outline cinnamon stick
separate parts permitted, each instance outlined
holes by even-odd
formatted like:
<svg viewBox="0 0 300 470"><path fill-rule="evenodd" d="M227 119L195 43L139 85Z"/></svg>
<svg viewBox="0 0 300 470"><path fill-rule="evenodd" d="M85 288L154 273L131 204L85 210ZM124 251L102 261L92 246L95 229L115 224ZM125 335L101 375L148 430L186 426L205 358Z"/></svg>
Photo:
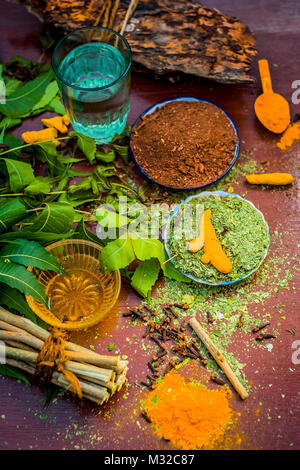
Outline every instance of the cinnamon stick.
<svg viewBox="0 0 300 470"><path fill-rule="evenodd" d="M117 371L124 368L128 364L123 364L120 360L119 356L111 356L101 355L76 344L71 342L66 342L65 347L68 358L84 362L86 362L98 365L104 368L111 368ZM44 341L49 337L51 333L42 328L25 318L11 313L0 307L0 319L2 326L4 321L7 324L5 330L9 327L11 331L20 332L19 329L24 334L27 332L37 339ZM23 338L30 347L29 341L33 344L32 338ZM36 341L35 343L38 349L43 344ZM72 353L81 353L85 355L80 358L80 354L70 354Z"/></svg>
<svg viewBox="0 0 300 470"><path fill-rule="evenodd" d="M209 352L213 357L219 366L224 372L230 382L235 389L243 400L247 398L249 395L247 391L236 376L222 353L216 347L209 336L195 318L190 319L189 324L206 347Z"/></svg>
<svg viewBox="0 0 300 470"><path fill-rule="evenodd" d="M82 396L93 401L98 404L101 404L120 389L125 382L128 369L128 361L120 360L119 356L112 357L98 354L74 343L66 342L64 368L77 376L82 390ZM0 307L0 340L4 340L5 355L7 364L21 369L33 375L35 372L35 365L40 351L44 345L44 341L48 338L51 333L36 325L28 319L11 313ZM69 381L60 372L54 371L52 375L52 383L67 389L71 388Z"/></svg>

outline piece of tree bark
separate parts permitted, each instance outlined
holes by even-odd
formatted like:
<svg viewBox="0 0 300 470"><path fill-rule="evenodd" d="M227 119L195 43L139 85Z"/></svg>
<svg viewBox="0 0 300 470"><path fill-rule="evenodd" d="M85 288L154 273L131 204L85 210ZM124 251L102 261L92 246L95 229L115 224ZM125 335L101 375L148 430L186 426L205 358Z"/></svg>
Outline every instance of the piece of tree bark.
<svg viewBox="0 0 300 470"><path fill-rule="evenodd" d="M251 73L251 58L256 54L254 37L249 28L238 19L223 14L216 9L206 8L195 0L178 1L174 0L143 0L139 4L125 31L125 36L129 42L133 52L133 60L138 69L150 71L159 76L169 74L184 73L206 78L225 83L251 83L255 80ZM49 0L19 0L18 3L23 3L32 12L36 14L46 22L67 31L77 28L94 24L105 0ZM121 24L129 4L129 0L122 0L116 18L115 29Z"/></svg>

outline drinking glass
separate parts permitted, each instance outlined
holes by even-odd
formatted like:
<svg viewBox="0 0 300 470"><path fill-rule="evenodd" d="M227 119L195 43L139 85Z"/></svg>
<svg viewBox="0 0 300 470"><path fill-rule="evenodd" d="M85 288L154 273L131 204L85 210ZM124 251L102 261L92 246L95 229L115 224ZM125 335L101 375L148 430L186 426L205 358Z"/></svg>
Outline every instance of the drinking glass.
<svg viewBox="0 0 300 470"><path fill-rule="evenodd" d="M99 27L85 27L71 32L62 38L55 47L52 57L52 65L62 96L64 104L69 114L74 130L92 138L99 142L110 142L115 134L121 134L125 126L130 107L130 82L132 54L128 43L125 38L116 32L107 28Z"/></svg>

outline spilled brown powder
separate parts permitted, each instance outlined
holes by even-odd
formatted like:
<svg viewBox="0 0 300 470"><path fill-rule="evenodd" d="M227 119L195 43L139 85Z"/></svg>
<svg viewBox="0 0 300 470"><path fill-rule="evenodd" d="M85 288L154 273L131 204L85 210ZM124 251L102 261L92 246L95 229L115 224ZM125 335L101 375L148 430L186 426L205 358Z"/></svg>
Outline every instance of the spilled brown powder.
<svg viewBox="0 0 300 470"><path fill-rule="evenodd" d="M231 163L234 157L237 141L237 137L233 126L223 111L210 103L200 102L174 101L165 105L151 114L142 119L135 128L131 141L131 148L137 162L146 173L158 183L174 188L186 188L200 186L211 182L222 175Z"/></svg>

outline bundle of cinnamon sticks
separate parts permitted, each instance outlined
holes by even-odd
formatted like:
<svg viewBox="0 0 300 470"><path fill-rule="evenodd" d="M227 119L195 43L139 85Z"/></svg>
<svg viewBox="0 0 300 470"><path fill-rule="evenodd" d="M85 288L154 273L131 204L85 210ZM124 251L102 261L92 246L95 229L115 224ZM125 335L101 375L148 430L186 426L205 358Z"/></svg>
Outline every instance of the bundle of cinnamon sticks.
<svg viewBox="0 0 300 470"><path fill-rule="evenodd" d="M65 342L65 353L66 361L64 364L65 369L75 374L79 381L83 397L92 401L100 405L107 401L114 394L120 390L125 381L128 368L128 362L121 360L119 356L113 356L101 355L76 344L71 342ZM32 375L35 373L35 368L37 357L43 346L45 341L51 334L46 330L36 325L28 319L11 313L0 307L0 340L4 342L6 364L22 370ZM51 382L65 389L72 389L68 380L59 371L54 371L52 375Z"/></svg>

